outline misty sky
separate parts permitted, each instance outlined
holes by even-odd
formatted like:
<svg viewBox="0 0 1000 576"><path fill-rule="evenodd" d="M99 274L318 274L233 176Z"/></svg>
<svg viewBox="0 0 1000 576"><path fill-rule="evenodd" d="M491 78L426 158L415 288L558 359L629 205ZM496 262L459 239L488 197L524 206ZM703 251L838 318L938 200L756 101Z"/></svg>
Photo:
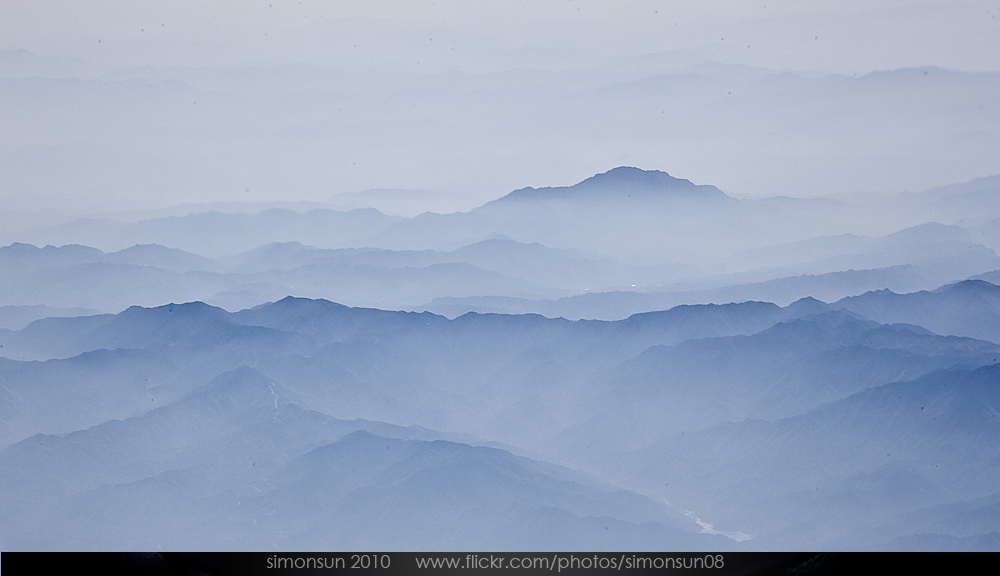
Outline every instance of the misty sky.
<svg viewBox="0 0 1000 576"><path fill-rule="evenodd" d="M691 57L756 66L848 74L895 68L932 65L967 71L1000 71L1000 3L993 1L854 1L826 2L638 1L606 2L579 0L492 2L462 0L342 2L303 1L203 2L188 1L94 2L6 0L0 35L3 49L27 49L42 55L84 58L115 66L191 66L307 62L335 65L495 71L516 67L573 67L622 56L671 51L689 52Z"/></svg>
<svg viewBox="0 0 1000 576"><path fill-rule="evenodd" d="M463 210L522 186L568 185L621 164L661 170L741 196L810 196L843 192L912 190L999 173L996 100L945 98L902 103L906 113L868 134L869 118L853 109L847 111L856 130L814 126L837 101L816 104L815 91L783 86L780 96L799 98L790 106L758 89L760 77L732 68L705 69L704 62L742 65L816 79L831 74L852 78L883 70L930 66L964 72L1000 72L1000 1L773 2L525 0L521 2L433 1L76 2L3 0L0 51L25 50L40 58L59 59L66 75L103 82L106 86L26 82L40 64L25 65L21 83L5 84L0 97L13 99L0 119L0 167L8 176L0 185L0 211L60 207L96 210L160 207L183 202L302 200L385 207L386 192L370 200L343 195L373 189L421 189L399 212ZM721 83L647 107L641 79L692 69ZM170 111L163 101L197 103L201 97L205 118ZM946 112L957 114L915 129L906 115L922 119ZM140 79L158 93L135 96L125 81ZM794 110L775 123L767 116L774 110ZM280 111L274 105L284 90L291 94ZM976 111L977 117L956 109L956 101ZM728 95L739 104L715 106Z"/></svg>

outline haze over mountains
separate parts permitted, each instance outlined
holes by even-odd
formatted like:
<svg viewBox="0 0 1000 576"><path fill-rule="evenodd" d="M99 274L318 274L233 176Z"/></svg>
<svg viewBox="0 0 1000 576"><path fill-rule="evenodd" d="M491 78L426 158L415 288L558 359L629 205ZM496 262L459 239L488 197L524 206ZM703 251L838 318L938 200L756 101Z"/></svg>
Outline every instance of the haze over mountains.
<svg viewBox="0 0 1000 576"><path fill-rule="evenodd" d="M360 69L354 56L372 49L374 39L360 40L333 51L347 61L225 65L190 64L85 65L104 56L61 58L21 49L0 51L0 117L5 128L0 144L0 164L9 186L7 210L29 211L46 209L100 211L152 208L205 201L264 202L292 198L354 207L357 199L339 196L372 188L431 190L445 194L435 211L467 210L528 184L562 186L615 165L641 165L745 195L803 197L858 191L915 191L993 174L1000 115L994 100L1000 78L996 70L971 72L961 66L895 65L857 69L802 68L760 63L721 63L709 54L655 50L567 65L536 51L520 51L498 69L451 61L468 53L468 44L450 44L431 32L409 51L430 49L447 61L431 68L404 64ZM85 49L113 50L95 39ZM322 36L343 38L357 33L342 30ZM714 37L713 52L729 47ZM156 35L171 34L170 27L157 26ZM139 33L144 42L156 42L150 34Z"/></svg>
<svg viewBox="0 0 1000 576"><path fill-rule="evenodd" d="M468 311L531 312L570 318L620 319L637 312L669 308L677 304L761 300L785 304L809 295L830 301L880 288L910 293L1000 269L988 220L1000 218L999 209L982 199L996 193L998 180L980 180L949 188L954 204L944 213L936 200L914 202L911 194L874 208L844 201L793 199L737 200L708 185L697 185L662 172L620 167L565 188L520 189L471 211L448 214L426 213L413 218L388 217L372 209L349 211L272 209L253 214L207 212L126 223L87 219L19 234L18 238L61 238L62 247L15 243L0 249L0 266L4 267L2 301L12 319L32 305L117 312L129 306L200 300L235 311L290 295L327 299L355 306L436 311L453 317ZM906 228L880 236L837 233L884 215ZM926 199L942 193L932 190L918 197Z"/></svg>
<svg viewBox="0 0 1000 576"><path fill-rule="evenodd" d="M0 22L0 551L19 550L1000 550L1000 77L996 7L964 2L721 5L702 2L583 2L175 3L93 6L58 1L16 4Z"/></svg>
<svg viewBox="0 0 1000 576"><path fill-rule="evenodd" d="M820 233L872 207L831 200L742 200L661 172L621 167L564 188L523 188L468 212L390 218L376 211L270 210L250 215L213 212L124 224L80 221L44 232L142 239L177 238L220 251L201 254L153 243L108 252L78 244L39 247L19 242L0 249L6 327L0 329L0 493L4 512L0 540L6 549L303 549L326 548L753 550L786 549L994 549L997 537L995 449L1000 429L1000 286L983 279L999 274L1000 257L967 227L930 221L881 236ZM949 188L980 222L993 214L983 180ZM908 195L880 209L913 207L911 222L934 213ZM244 252L223 253L256 239L263 243ZM778 235L767 230L798 217ZM660 259L638 262L628 250Z"/></svg>
<svg viewBox="0 0 1000 576"><path fill-rule="evenodd" d="M18 238L63 238L62 246L16 243L0 248L0 445L0 491L5 549L249 549L377 548L390 549L994 549L1000 529L995 509L1000 340L1000 262L991 228L1000 208L996 177L865 204L848 199L744 199L661 172L622 166L567 187L520 189L467 212L397 217L373 210L271 209L250 213L210 211L128 222L85 220L20 231ZM900 229L872 236L857 232L894 225Z"/></svg>
<svg viewBox="0 0 1000 576"><path fill-rule="evenodd" d="M437 315L349 308L323 301L290 299L233 314L198 303L130 309L118 315L46 319L2 336L3 421L0 484L4 504L3 543L12 549L147 549L154 544L183 549L290 549L391 545L395 548L589 549L603 545L634 549L891 548L925 530L977 549L1000 529L988 503L997 497L992 453L996 446L1000 343L932 333L913 324L880 324L841 307L806 299L785 308L759 303L681 307L615 322L571 321L541 317L467 314L452 321ZM1000 287L980 281L939 291L921 311L964 309L977 316L996 315ZM879 292L849 303L890 315ZM736 455L720 452L734 425L743 427ZM374 515L393 519L379 529L364 519ZM961 519L967 510L978 510L976 524ZM545 460L587 472L571 472L540 461ZM759 444L767 457L747 452Z"/></svg>

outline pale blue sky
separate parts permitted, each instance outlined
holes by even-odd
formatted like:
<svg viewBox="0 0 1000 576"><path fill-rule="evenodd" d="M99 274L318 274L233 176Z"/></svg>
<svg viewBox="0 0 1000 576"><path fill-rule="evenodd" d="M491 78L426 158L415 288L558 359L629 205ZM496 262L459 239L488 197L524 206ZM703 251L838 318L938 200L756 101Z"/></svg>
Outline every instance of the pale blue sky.
<svg viewBox="0 0 1000 576"><path fill-rule="evenodd" d="M425 64L487 70L518 64L553 63L543 52L560 52L566 64L616 55L692 50L714 60L775 68L861 74L880 69L933 65L968 71L1000 70L1000 1L901 1L688 1L626 0L613 2L581 0L470 1L466 0L375 0L367 2L290 1L274 0L211 2L166 0L127 2L116 1L4 0L4 18L0 19L0 49L24 48L40 54L91 58L117 65L197 65L299 61L305 59L332 65L390 63L409 64L422 54ZM366 42L351 51L329 32L342 30L345 19ZM414 44L425 33L438 34L435 47ZM536 49L539 60L533 63L524 48ZM455 42L457 55L438 48ZM499 54L514 51L522 56Z"/></svg>
<svg viewBox="0 0 1000 576"><path fill-rule="evenodd" d="M896 77L886 87L821 80L827 74L858 78L874 71L931 66L965 72L1000 72L1000 1L787 2L525 0L521 2L378 0L363 2L272 1L91 1L1 0L0 50L28 50L42 61L7 52L0 64L0 74L12 78L0 120L0 210L55 206L85 209L139 208L208 201L334 201L367 189L422 189L430 210L466 209L522 186L568 185L621 164L657 169L744 196L812 196L844 192L916 190L1000 172L1000 118L989 78L940 76L926 91L914 78ZM792 70L813 84L766 79L760 75ZM38 74L78 76L92 83L26 79ZM705 62L754 66L758 71L721 67ZM698 76L698 86L685 88L688 73Z"/></svg>

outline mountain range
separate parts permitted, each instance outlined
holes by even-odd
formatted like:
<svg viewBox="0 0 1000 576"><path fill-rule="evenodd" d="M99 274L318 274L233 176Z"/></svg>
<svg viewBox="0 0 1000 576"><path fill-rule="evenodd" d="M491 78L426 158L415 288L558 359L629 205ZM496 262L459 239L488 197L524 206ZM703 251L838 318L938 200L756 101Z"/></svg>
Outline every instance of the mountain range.
<svg viewBox="0 0 1000 576"><path fill-rule="evenodd" d="M1000 106L993 8L752 6L720 16L709 7L434 3L429 7L294 2L168 10L65 7L57 12L22 2L8 17L0 51L0 551L182 551L183 569L157 554L97 556L113 563L211 573L200 551L515 551L786 552L731 570L823 574L872 568L871 557L816 553L846 551L1000 551ZM913 563L935 570L925 554Z"/></svg>
<svg viewBox="0 0 1000 576"><path fill-rule="evenodd" d="M787 304L809 295L830 301L880 288L909 293L1000 270L987 219L1000 215L971 209L982 199L998 192L994 178L887 200L876 208L839 200L733 199L712 186L698 185L662 172L620 167L567 187L520 189L468 212L420 215L409 219L386 216L372 209L351 211L271 209L252 214L206 212L127 223L87 219L23 233L24 237L72 238L99 246L123 246L110 252L76 244L40 247L18 242L0 249L0 307L44 306L117 312L131 305L153 306L169 302L200 300L235 310L292 295L387 309L427 310L455 316L468 311L528 312L572 318L615 319L681 304L718 303L755 299ZM872 236L842 232L846 223L873 220L867 209L893 214L889 220L916 224L888 234ZM942 193L962 198L951 211L939 210Z"/></svg>
<svg viewBox="0 0 1000 576"><path fill-rule="evenodd" d="M999 527L990 521L995 471L988 464L996 440L999 343L965 336L938 334L918 324L953 316L956 326L972 326L949 311L986 319L997 313L997 285L969 280L930 292L893 295L878 291L830 304L807 298L782 308L769 303L682 306L611 322L472 313L453 319L431 314L344 307L327 301L291 298L234 313L199 303L128 309L118 314L44 319L1 334L0 477L5 549L147 549L154 544L177 549L296 549L390 546L394 549L653 549L704 550L900 548L917 538L979 548Z"/></svg>
<svg viewBox="0 0 1000 576"><path fill-rule="evenodd" d="M0 249L0 548L5 550L182 549L700 550L993 549L998 539L996 473L1000 339L1000 261L990 234L996 179L877 199L744 199L661 172L621 166L568 187L523 188L466 212L395 217L377 211L271 208L251 213L191 212L135 221L83 220L21 230L19 238L63 238L92 243L37 246L20 241Z"/></svg>

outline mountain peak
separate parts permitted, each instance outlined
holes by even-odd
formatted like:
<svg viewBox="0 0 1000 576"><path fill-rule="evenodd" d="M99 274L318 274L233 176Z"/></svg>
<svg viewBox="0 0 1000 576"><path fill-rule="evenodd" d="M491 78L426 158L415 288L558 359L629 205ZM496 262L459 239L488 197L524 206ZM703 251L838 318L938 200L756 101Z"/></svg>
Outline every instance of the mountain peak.
<svg viewBox="0 0 1000 576"><path fill-rule="evenodd" d="M637 187L660 188L689 185L694 186L690 181L673 177L666 172L654 170L643 170L635 167L625 166L620 166L586 179L576 185L577 187L606 186L612 185Z"/></svg>
<svg viewBox="0 0 1000 576"><path fill-rule="evenodd" d="M705 185L697 185L688 180L676 178L665 172L654 170L643 170L635 167L621 166L603 173L597 174L574 185L565 187L525 188L514 191L495 202L502 201L527 201L544 200L633 198L638 199L700 198L727 198L717 187Z"/></svg>

